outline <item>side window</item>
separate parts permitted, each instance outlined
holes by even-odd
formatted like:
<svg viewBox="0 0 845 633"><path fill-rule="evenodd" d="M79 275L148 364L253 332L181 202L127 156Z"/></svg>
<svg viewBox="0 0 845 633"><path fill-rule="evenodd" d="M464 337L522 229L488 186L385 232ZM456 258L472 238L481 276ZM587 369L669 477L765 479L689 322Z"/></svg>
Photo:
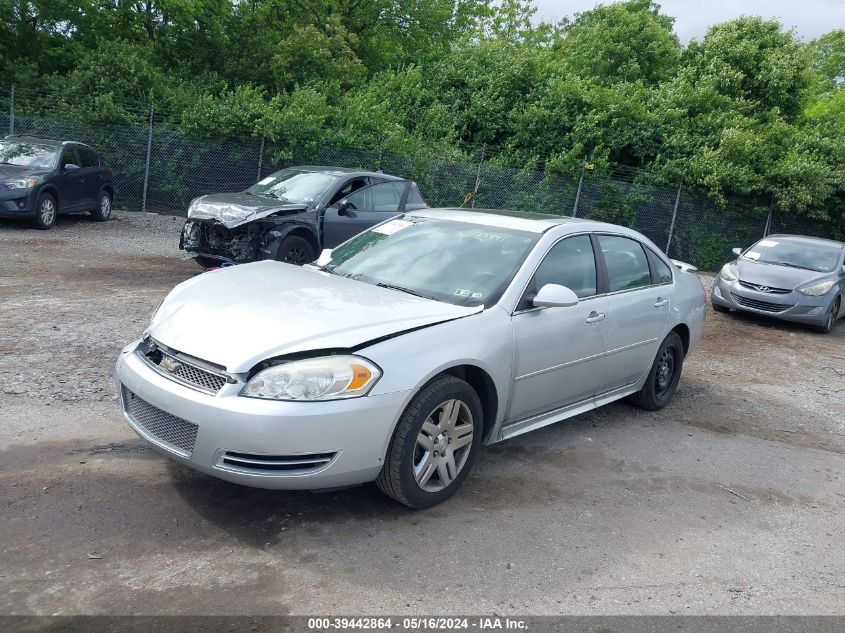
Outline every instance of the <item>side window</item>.
<svg viewBox="0 0 845 633"><path fill-rule="evenodd" d="M329 206L335 204L352 193L366 186L368 182L363 178L355 178L344 184L334 195L329 202Z"/></svg>
<svg viewBox="0 0 845 633"><path fill-rule="evenodd" d="M619 236L599 235L598 240L604 257L607 270L609 285L608 292L613 292L637 288L651 285L651 275L647 259L642 246L635 240Z"/></svg>
<svg viewBox="0 0 845 633"><path fill-rule="evenodd" d="M97 155L91 150L87 148L79 148L78 153L80 157L81 167L95 167L99 166L99 159Z"/></svg>
<svg viewBox="0 0 845 633"><path fill-rule="evenodd" d="M657 284L666 284L671 283L673 278L671 268L659 257L652 251L647 248L646 251L652 267L656 276L652 281Z"/></svg>
<svg viewBox="0 0 845 633"><path fill-rule="evenodd" d="M556 284L568 287L580 298L588 297L597 294L597 277L596 264L591 241L589 236L583 235L564 239L553 246L539 266L528 288L527 294L533 295L546 284Z"/></svg>
<svg viewBox="0 0 845 633"><path fill-rule="evenodd" d="M75 152L74 152L73 148L66 147L62 150L60 162L60 167L63 168L67 164L78 164Z"/></svg>
<svg viewBox="0 0 845 633"><path fill-rule="evenodd" d="M347 197L351 209L383 211L391 212L398 212L402 193L405 185L405 181L395 182L391 181L373 185L360 190Z"/></svg>

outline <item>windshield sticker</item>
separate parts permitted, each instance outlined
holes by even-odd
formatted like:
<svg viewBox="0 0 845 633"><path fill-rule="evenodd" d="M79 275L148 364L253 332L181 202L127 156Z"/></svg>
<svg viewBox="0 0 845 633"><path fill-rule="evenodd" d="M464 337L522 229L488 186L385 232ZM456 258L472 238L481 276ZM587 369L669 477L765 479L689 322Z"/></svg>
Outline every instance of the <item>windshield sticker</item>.
<svg viewBox="0 0 845 633"><path fill-rule="evenodd" d="M457 296L474 299L478 299L482 298L483 294L482 293L469 290L467 289L459 288L455 290L454 295Z"/></svg>
<svg viewBox="0 0 845 633"><path fill-rule="evenodd" d="M756 245L759 247L774 247L778 245L778 241L768 240L762 240Z"/></svg>
<svg viewBox="0 0 845 633"><path fill-rule="evenodd" d="M757 260L760 258L761 254L757 252L750 251L744 254L745 258L753 260Z"/></svg>
<svg viewBox="0 0 845 633"><path fill-rule="evenodd" d="M274 182L275 178L274 176L269 176L259 181L257 184L262 185L267 185L273 182Z"/></svg>
<svg viewBox="0 0 845 633"><path fill-rule="evenodd" d="M391 235L413 224L413 223L405 220L395 219L397 220L392 220L376 227L372 229L373 232L385 235Z"/></svg>
<svg viewBox="0 0 845 633"><path fill-rule="evenodd" d="M470 235L475 238L500 242L505 240L505 236L501 234L483 231L476 231Z"/></svg>

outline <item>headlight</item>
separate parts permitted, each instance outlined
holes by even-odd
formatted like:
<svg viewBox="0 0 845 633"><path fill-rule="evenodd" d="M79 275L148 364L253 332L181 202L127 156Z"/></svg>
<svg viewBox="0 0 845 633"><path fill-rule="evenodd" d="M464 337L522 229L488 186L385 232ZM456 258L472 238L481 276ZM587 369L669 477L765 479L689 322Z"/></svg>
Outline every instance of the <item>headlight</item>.
<svg viewBox="0 0 845 633"><path fill-rule="evenodd" d="M277 400L300 401L315 401L341 399L365 396L381 376L381 371L375 364L361 357L349 355L338 355L287 362L264 369L250 379L241 392L242 396Z"/></svg>
<svg viewBox="0 0 845 633"><path fill-rule="evenodd" d="M38 182L38 178L18 178L20 179L7 180L4 182L5 186L11 189L24 189L33 187Z"/></svg>
<svg viewBox="0 0 845 633"><path fill-rule="evenodd" d="M811 286L797 289L799 292L805 295L814 296L820 296L825 294L832 288L835 283L836 282L832 280Z"/></svg>
<svg viewBox="0 0 845 633"><path fill-rule="evenodd" d="M734 282L738 279L731 269L731 264L729 263L723 266L720 272L720 277L724 280L730 282Z"/></svg>
<svg viewBox="0 0 845 633"><path fill-rule="evenodd" d="M192 218L195 211L201 200L201 196L191 201L188 208L187 215L188 218Z"/></svg>

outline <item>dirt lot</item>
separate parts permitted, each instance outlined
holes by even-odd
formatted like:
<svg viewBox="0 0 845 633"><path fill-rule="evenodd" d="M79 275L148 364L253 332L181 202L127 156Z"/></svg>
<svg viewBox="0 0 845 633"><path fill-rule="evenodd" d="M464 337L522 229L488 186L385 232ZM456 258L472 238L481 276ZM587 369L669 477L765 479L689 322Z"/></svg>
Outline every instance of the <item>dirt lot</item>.
<svg viewBox="0 0 845 633"><path fill-rule="evenodd" d="M199 269L175 250L182 219L121 213L114 221L99 225L84 218L61 219L54 231L40 232L7 221L0 224L0 528L0 614L308 613L735 614L829 614L845 612L845 322L829 337L773 322L710 314L705 342L688 360L675 402L657 415L618 404L484 450L471 478L451 501L425 512L410 511L381 496L372 485L326 494L272 492L237 487L178 467L146 448L120 417L111 373L121 345L138 336L167 290Z"/></svg>

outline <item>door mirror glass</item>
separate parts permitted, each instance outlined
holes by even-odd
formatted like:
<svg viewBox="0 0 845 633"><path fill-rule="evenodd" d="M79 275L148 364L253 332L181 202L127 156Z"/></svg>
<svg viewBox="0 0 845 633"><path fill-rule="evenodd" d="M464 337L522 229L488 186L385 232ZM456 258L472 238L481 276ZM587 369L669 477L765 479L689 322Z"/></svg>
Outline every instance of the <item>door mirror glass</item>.
<svg viewBox="0 0 845 633"><path fill-rule="evenodd" d="M740 248L733 248L732 251L734 255L740 256L742 253L742 249Z"/></svg>
<svg viewBox="0 0 845 633"><path fill-rule="evenodd" d="M78 171L81 167L73 163L66 163L63 167L64 170L70 172Z"/></svg>
<svg viewBox="0 0 845 633"><path fill-rule="evenodd" d="M338 215L342 216L346 216L348 212L349 208L349 203L347 199L344 199L340 201L335 205Z"/></svg>
<svg viewBox="0 0 845 633"><path fill-rule="evenodd" d="M578 296L568 287L556 284L544 284L532 300L533 307L544 307L548 308L555 307L568 307L577 305L580 302Z"/></svg>

